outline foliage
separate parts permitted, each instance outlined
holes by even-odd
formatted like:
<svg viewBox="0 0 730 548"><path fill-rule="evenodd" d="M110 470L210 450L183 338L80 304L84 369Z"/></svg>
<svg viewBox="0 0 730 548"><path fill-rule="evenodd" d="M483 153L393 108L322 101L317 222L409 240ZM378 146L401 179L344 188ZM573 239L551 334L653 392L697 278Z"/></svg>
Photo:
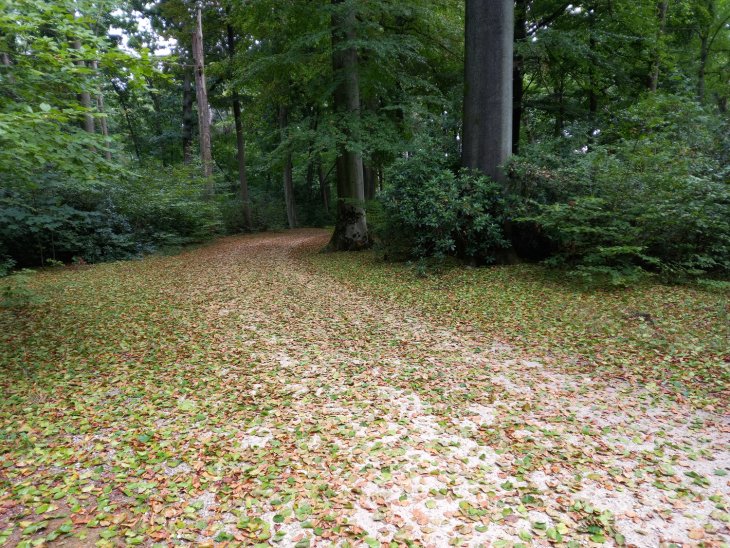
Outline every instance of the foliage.
<svg viewBox="0 0 730 548"><path fill-rule="evenodd" d="M553 243L557 253L548 260L549 264L574 268L577 274L596 281L603 280L613 284L631 283L645 271L658 272L664 279L677 281L709 274L727 276L730 271L730 188L727 182L727 127L692 101L669 96L651 96L617 116L615 122L600 137L584 145L578 137L567 145L554 141L530 149L511 165L516 189L528 202L526 220L534 222Z"/></svg>
<svg viewBox="0 0 730 548"><path fill-rule="evenodd" d="M390 184L374 203L375 215L371 215L375 233L386 253L393 258L417 258L454 255L479 263L494 263L496 252L507 246L503 233L505 203L500 186L481 175L464 171L456 173L449 167L449 156L445 152L441 158L433 154L432 142L420 142L413 153L407 158L397 160L386 174Z"/></svg>
<svg viewBox="0 0 730 548"><path fill-rule="evenodd" d="M29 269L22 269L9 276L0 279L0 308L18 309L22 309L34 304L41 302L40 298L29 286L30 278L34 271Z"/></svg>
<svg viewBox="0 0 730 548"><path fill-rule="evenodd" d="M44 187L30 191L7 191L0 193L0 241L4 242L4 252L15 258L22 265L44 265L48 259L70 262L73 257L79 257L88 263L134 257L157 249L201 241L220 233L222 227L221 214L217 204L202 199L204 181L190 169L149 170L139 173L133 173L112 182L79 188L68 185L65 180L46 176Z"/></svg>

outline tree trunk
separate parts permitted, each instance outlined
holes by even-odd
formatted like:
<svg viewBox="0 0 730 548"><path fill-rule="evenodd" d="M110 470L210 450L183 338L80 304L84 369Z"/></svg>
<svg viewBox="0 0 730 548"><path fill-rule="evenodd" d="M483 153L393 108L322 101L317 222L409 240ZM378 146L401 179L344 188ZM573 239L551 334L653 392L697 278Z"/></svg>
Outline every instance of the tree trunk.
<svg viewBox="0 0 730 548"><path fill-rule="evenodd" d="M293 190L293 171L291 150L286 142L287 137L288 117L288 112L286 106L279 106L279 125L281 133L281 144L286 148L282 171L285 201L288 225L290 229L296 228L297 224L294 195Z"/></svg>
<svg viewBox="0 0 730 548"><path fill-rule="evenodd" d="M589 63L589 117L591 121L595 120L595 116L598 110L597 80L596 61L597 57L596 53L597 41L595 35L595 23L597 7L593 6L589 8L589 50L590 54ZM590 128L591 133L594 128Z"/></svg>
<svg viewBox="0 0 730 548"><path fill-rule="evenodd" d="M662 37L665 31L669 0L659 0L657 7L658 24L656 36L656 41L654 49L652 67L650 77L649 88L651 92L657 92L659 77L661 53L661 45Z"/></svg>
<svg viewBox="0 0 730 548"><path fill-rule="evenodd" d="M233 101L233 109L237 148L237 157L239 180L239 191L244 219L246 229L251 230L253 226L251 207L247 178L245 152L245 145L241 114L240 100L236 97Z"/></svg>
<svg viewBox="0 0 730 548"><path fill-rule="evenodd" d="M369 247L370 243L364 207L365 198L362 157L360 153L350 149L349 143L338 146L336 166L337 192L337 218L334 233L327 248L337 251L358 250ZM355 39L356 14L354 8L342 0L332 0L333 9L332 18L332 59L334 75L337 83L334 93L334 109L345 121L344 131L350 141L357 137L356 128L352 126L359 119L360 99L358 60L357 52L351 41Z"/></svg>
<svg viewBox="0 0 730 548"><path fill-rule="evenodd" d="M368 165L364 164L363 169L365 200L370 200L374 199L377 191L376 184L376 170Z"/></svg>
<svg viewBox="0 0 730 548"><path fill-rule="evenodd" d="M241 105L238 93L234 91L233 96L233 109L235 130L236 134L237 158L239 181L239 191L246 230L252 230L252 219L250 201L246 168L245 143L241 115ZM232 60L235 53L235 41L234 32L232 26L228 23L227 28L229 56Z"/></svg>
<svg viewBox="0 0 730 548"><path fill-rule="evenodd" d="M199 7L196 12L196 23L192 39L192 46L195 68L196 93L198 109L200 151L204 177L207 179L205 194L210 197L213 193L213 181L212 177L213 167L211 147L210 112L208 101L205 75L201 9Z"/></svg>
<svg viewBox="0 0 730 548"><path fill-rule="evenodd" d="M7 68L7 79L10 84L15 84L15 79L12 73L12 61L10 56L7 52L3 52L0 56L1 62L3 66Z"/></svg>
<svg viewBox="0 0 730 548"><path fill-rule="evenodd" d="M329 186L327 183L327 176L324 171L324 167L322 163L321 157L319 154L317 157L317 169L321 200L326 213L329 213Z"/></svg>
<svg viewBox="0 0 730 548"><path fill-rule="evenodd" d="M522 55L516 49L513 58L513 102L512 125L512 154L519 154L524 90L523 70L524 60ZM527 38L526 16L527 8L527 0L517 0L515 4L514 39L515 45L519 45L524 44Z"/></svg>
<svg viewBox="0 0 730 548"><path fill-rule="evenodd" d="M705 79L707 62L709 54L709 39L707 35L702 35L700 38L700 53L698 74L697 87L697 95L700 102L704 102L705 99L706 89Z"/></svg>
<svg viewBox="0 0 730 548"><path fill-rule="evenodd" d="M465 49L465 84L462 162L464 167L480 170L494 180L502 181L506 179L502 166L510 156L512 148L513 69L514 4L513 0L466 0Z"/></svg>
<svg viewBox="0 0 730 548"><path fill-rule="evenodd" d="M182 142L183 160L186 165L192 161L192 154L193 118L193 107L194 99L190 72L185 68L183 84L182 134Z"/></svg>
<svg viewBox="0 0 730 548"><path fill-rule="evenodd" d="M97 109L101 116L98 119L100 133L101 133L104 139L105 147L104 153L106 160L111 161L112 159L111 148L111 143L109 138L108 123L105 113L104 102L104 98L101 90L99 88L96 99ZM92 60L91 65L94 71L98 71L98 61Z"/></svg>
<svg viewBox="0 0 730 548"><path fill-rule="evenodd" d="M116 93L122 108L133 145L136 157L139 162L141 159L141 151L138 138L133 125L130 115L129 116L130 109L125 97L125 91L116 84L114 80L111 80L112 85Z"/></svg>
<svg viewBox="0 0 730 548"><path fill-rule="evenodd" d="M556 104L556 112L554 128L554 136L558 137L562 135L565 123L565 114L564 91L564 81L562 75L556 86L554 95Z"/></svg>
<svg viewBox="0 0 730 548"><path fill-rule="evenodd" d="M81 126L87 133L95 133L95 129L94 118L91 109L91 97L89 91L82 91L79 95L79 101L81 106L84 110L84 117ZM81 42L77 39L73 44L73 48L80 51L81 49ZM83 59L79 59L74 63L80 67L86 67L86 63Z"/></svg>

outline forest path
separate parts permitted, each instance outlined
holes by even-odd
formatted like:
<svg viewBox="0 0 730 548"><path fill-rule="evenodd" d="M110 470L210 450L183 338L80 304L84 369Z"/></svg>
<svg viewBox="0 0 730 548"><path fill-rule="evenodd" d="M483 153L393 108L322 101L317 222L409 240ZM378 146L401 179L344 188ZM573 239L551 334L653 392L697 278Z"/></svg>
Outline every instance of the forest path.
<svg viewBox="0 0 730 548"><path fill-rule="evenodd" d="M509 347L481 339L479 333L434 324L412 309L381 301L345 286L315 269L305 258L327 243L324 230L300 230L284 233L234 237L176 256L103 266L78 272L74 282L58 281L65 288L58 302L69 323L60 355L83 370L88 360L70 352L74 337L93 347L97 370L81 381L48 380L52 390L36 382L27 392L38 400L19 422L36 438L36 451L16 446L0 462L7 479L8 495L0 495L0 524L15 517L40 503L25 492L30 485L69 490L78 504L72 526L90 538L133 539L142 543L278 543L282 546L377 545L391 541L438 547L449 545L483 546L622 543L649 547L665 543L718 545L729 540L727 505L730 501L730 422L724 417L665 402L657 393L585 375L561 374ZM78 303L114 312L85 331ZM58 512L75 509L68 496L55 505ZM30 405L18 395L18 410ZM47 528L63 519L52 515ZM13 423L3 414L3 428ZM47 431L49 420L60 427Z"/></svg>

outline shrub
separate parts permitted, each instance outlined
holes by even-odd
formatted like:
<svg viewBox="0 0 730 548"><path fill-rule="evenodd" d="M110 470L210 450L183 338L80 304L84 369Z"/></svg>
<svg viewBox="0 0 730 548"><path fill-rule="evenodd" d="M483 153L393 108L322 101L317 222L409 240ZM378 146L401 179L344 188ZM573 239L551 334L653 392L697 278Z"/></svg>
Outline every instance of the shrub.
<svg viewBox="0 0 730 548"><path fill-rule="evenodd" d="M204 180L188 167L173 169L148 169L104 182L81 184L53 173L44 174L43 185L0 190L0 243L3 253L16 260L21 266L42 265L49 259L67 262L76 256L90 262L126 259L167 247L175 247L208 239L223 231L221 201L202 199Z"/></svg>
<svg viewBox="0 0 730 548"><path fill-rule="evenodd" d="M445 159L434 161L417 154L396 162L387 174L388 187L369 208L369 215L375 237L390 257L414 259L452 255L483 264L494 262L497 252L507 246L502 229L505 218L505 203L500 186L483 176L465 171L456 173L446 165Z"/></svg>
<svg viewBox="0 0 730 548"><path fill-rule="evenodd" d="M28 287L30 277L35 271L27 269L22 269L4 278L0 282L0 308L21 309L36 303L40 302L40 298Z"/></svg>
<svg viewBox="0 0 730 548"><path fill-rule="evenodd" d="M515 159L511 166L516 192L522 196L527 211L522 220L535 223L554 245L556 253L548 259L548 264L567 267L586 280L622 285L633 282L647 273L654 272L667 281L684 281L706 275L723 276L730 274L730 192L727 169L727 133L720 122L708 115L694 101L652 96L621 115L599 141L583 147L574 142L565 152L565 142L542 143L527 150L524 157Z"/></svg>

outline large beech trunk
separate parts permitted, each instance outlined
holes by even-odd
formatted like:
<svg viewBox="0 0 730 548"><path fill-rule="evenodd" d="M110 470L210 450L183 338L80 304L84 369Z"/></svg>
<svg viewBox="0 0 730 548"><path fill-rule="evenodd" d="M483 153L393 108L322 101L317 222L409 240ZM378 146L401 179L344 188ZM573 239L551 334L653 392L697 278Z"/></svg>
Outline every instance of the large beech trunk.
<svg viewBox="0 0 730 548"><path fill-rule="evenodd" d="M336 162L337 200L337 217L335 229L328 248L336 251L359 250L369 247L370 243L364 207L365 196L362 155L341 144ZM332 19L332 58L334 74L337 84L334 94L334 107L337 112L347 118L346 133L349 139L355 139L353 124L359 116L360 108L360 94L357 50L352 46L345 44L355 39L356 12L349 6L346 10L344 0L331 0L334 8Z"/></svg>
<svg viewBox="0 0 730 548"><path fill-rule="evenodd" d="M494 180L504 181L505 177L502 166L509 157L512 149L513 71L514 0L466 0L465 49L465 86L462 161L464 167L480 170Z"/></svg>

